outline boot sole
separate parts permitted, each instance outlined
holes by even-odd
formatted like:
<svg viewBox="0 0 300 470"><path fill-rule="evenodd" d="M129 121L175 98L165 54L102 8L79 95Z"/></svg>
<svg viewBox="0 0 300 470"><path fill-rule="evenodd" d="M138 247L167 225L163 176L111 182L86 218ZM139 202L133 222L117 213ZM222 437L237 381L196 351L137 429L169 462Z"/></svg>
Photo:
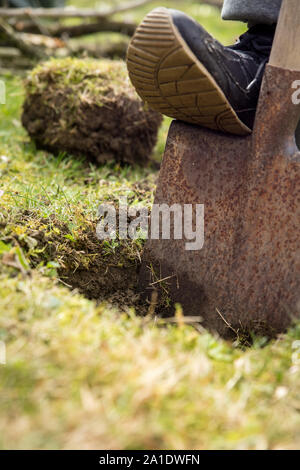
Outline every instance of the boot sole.
<svg viewBox="0 0 300 470"><path fill-rule="evenodd" d="M252 132L239 118L213 77L190 49L173 23L171 16L166 8L157 8L149 13L138 27L129 45L127 56L127 66L132 84L141 98L152 108L167 116L215 130L238 135L248 135Z"/></svg>

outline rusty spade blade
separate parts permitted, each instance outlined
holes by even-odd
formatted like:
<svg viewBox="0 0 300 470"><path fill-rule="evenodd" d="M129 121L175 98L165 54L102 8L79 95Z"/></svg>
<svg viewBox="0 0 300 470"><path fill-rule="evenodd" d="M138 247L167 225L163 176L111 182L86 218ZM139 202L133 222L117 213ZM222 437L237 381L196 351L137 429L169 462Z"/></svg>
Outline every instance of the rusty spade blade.
<svg viewBox="0 0 300 470"><path fill-rule="evenodd" d="M253 135L245 137L230 136L174 120L170 129L156 193L155 204L179 205L192 204L196 221L196 204L204 204L204 245L201 250L186 250L186 239L173 239L174 220L171 216L171 240L159 240L149 239L145 248L140 276L140 288L150 299L153 289L160 291L161 311L167 311L177 302L181 304L185 315L201 316L205 327L218 332L225 337L235 333L252 331L272 336L286 329L296 317L300 317L300 246L299 237L300 215L300 158L294 135L300 116L300 107L295 100L295 85L300 78L300 57L295 55L295 46L300 43L300 7L297 0L286 0L283 5L270 62L267 66L263 82ZM283 41L288 41L284 54L281 49Z"/></svg>

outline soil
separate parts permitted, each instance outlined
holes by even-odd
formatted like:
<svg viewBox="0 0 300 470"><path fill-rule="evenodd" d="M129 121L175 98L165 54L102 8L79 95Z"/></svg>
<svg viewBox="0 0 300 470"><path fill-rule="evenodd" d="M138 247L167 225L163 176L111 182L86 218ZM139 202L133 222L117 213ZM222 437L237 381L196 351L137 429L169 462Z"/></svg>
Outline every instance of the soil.
<svg viewBox="0 0 300 470"><path fill-rule="evenodd" d="M65 63L55 62L55 72L53 72L53 61L36 72L29 79L26 86L27 94L23 110L22 123L39 148L43 148L56 154L63 152L86 157L96 163L101 164L113 160L122 163L146 165L150 158L157 139L158 130L163 118L158 112L145 109L143 104L129 83L123 63L114 62L109 68L116 68L114 75L101 69L102 61L95 61L100 71L94 69L90 70L90 60L85 70L85 61L72 58L73 75L77 74L73 82L67 75L70 68ZM114 83L120 79L119 74L123 75L124 83Z"/></svg>
<svg viewBox="0 0 300 470"><path fill-rule="evenodd" d="M88 266L81 264L73 270L73 265L68 265L64 268L59 269L59 276L61 280L73 289L76 289L87 298L99 302L106 301L121 308L138 305L140 300L137 292L138 274L140 263L138 258L128 259L127 251L121 246L112 254L106 255L101 248L101 243L92 232L88 232L81 243L76 243L76 252L80 251L84 249L85 254L92 256Z"/></svg>

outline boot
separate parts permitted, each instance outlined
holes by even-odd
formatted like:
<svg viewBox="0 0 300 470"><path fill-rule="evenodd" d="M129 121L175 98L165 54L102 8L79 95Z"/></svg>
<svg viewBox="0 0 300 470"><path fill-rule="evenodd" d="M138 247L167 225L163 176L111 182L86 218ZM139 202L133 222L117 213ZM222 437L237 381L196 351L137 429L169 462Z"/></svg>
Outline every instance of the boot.
<svg viewBox="0 0 300 470"><path fill-rule="evenodd" d="M276 25L257 25L250 28L233 46L225 47L207 33L205 29L191 18L180 11L163 8L157 8L148 14L137 29L128 49L127 64L130 78L140 97L152 108L168 116L190 123L238 135L248 135L253 128L258 98L265 67L270 56Z"/></svg>

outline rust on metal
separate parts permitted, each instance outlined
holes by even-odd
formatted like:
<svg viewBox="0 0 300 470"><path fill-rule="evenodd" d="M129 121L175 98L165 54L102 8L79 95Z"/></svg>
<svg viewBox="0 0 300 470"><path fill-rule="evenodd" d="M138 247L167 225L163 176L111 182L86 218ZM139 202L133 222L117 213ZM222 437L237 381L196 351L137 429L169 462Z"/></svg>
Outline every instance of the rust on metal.
<svg viewBox="0 0 300 470"><path fill-rule="evenodd" d="M300 117L300 107L292 103L293 82L300 79L300 73L267 65L253 134L246 137L230 136L176 121L172 123L162 164L155 200L155 204L205 204L205 243L201 251L186 251L184 240L149 240L145 248L140 277L140 288L150 297L158 278L165 279L164 289L168 296L168 309L176 302L182 305L185 315L202 316L203 325L225 337L231 335L232 331L254 331L272 336L286 329L295 317L300 317L300 245L299 240L300 212L300 160L294 137L295 129Z"/></svg>

